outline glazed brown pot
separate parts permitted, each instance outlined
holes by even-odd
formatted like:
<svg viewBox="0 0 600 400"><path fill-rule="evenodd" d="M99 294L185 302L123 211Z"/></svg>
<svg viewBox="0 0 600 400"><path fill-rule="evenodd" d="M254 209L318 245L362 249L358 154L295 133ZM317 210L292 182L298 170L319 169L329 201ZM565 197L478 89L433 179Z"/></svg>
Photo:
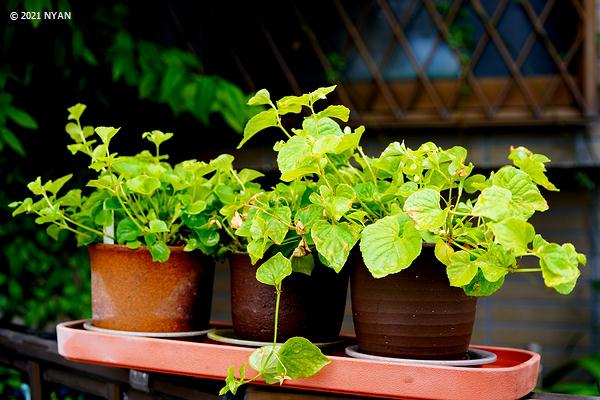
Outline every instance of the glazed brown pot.
<svg viewBox="0 0 600 400"><path fill-rule="evenodd" d="M330 342L338 339L344 315L349 274L345 272L338 273L318 262L310 276L300 273L294 273L283 280L280 304L278 334L278 341L282 342L293 336L302 336L314 342ZM233 328L237 337L248 340L263 341L273 341L273 334L276 296L274 287L257 282L255 275L260 262L253 266L247 254L231 254L229 258L231 274L231 295Z"/></svg>
<svg viewBox="0 0 600 400"><path fill-rule="evenodd" d="M123 245L95 244L88 247L91 264L92 284L92 301L93 325L102 328L117 330L143 332L182 332L193 331L207 328L210 315L214 274L214 262L209 257L201 255L197 252L184 252L180 247L171 247L170 259L164 263L153 262L149 251L144 248L132 250Z"/></svg>
<svg viewBox="0 0 600 400"><path fill-rule="evenodd" d="M411 266L401 272L377 279L372 277L360 256L354 257L355 262L351 282L351 294L354 325L360 351L370 354L390 357L420 359L464 359L471 339L476 309L476 297L467 296L461 288L451 287L446 274L446 267L435 258L432 246L424 246L420 255Z"/></svg>

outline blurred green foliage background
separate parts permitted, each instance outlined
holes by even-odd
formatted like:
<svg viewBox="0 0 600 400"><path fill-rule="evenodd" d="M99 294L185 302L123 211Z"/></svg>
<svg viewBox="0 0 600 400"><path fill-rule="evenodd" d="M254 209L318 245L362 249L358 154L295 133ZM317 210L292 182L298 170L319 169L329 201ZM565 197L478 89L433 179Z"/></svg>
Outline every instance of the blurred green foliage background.
<svg viewBox="0 0 600 400"><path fill-rule="evenodd" d="M176 130L182 138L169 152L179 157L198 158L197 150L210 141L209 127L224 133L222 140L238 139L237 135L254 111L245 105L249 96L234 84L219 76L218 71L207 71L196 48L192 45L170 3L158 2L149 7L145 2L132 2L127 5L112 1L97 2L60 0L8 0L1 6L4 13L0 46L0 245L0 326L14 323L32 328L52 331L57 321L90 317L90 292L89 265L86 250L76 247L73 237L65 234L56 242L29 218L12 219L7 204L26 195L25 183L40 175L45 179L52 179L74 169L85 168L85 161L72 157L66 149L67 136L64 132L68 107L78 102L90 104L89 122L124 127L128 134L121 144L124 152L139 152L139 133L149 129ZM0 398L21 398L20 380L17 372L0 367ZM57 20L34 19L10 21L7 16L13 11L20 12L70 12L71 19Z"/></svg>

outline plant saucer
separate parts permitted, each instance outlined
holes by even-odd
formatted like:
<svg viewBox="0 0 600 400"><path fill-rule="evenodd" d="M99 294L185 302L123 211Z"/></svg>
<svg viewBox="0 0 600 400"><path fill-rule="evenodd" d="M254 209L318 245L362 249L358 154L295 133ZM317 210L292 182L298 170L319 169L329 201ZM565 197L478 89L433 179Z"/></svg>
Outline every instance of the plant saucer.
<svg viewBox="0 0 600 400"><path fill-rule="evenodd" d="M218 342L248 347L260 347L272 345L272 342L268 342L248 340L241 339L236 336L232 328L217 328L208 330L207 337L212 340ZM336 341L319 343L315 343L313 344L320 348L325 348L341 344L346 340L341 339Z"/></svg>
<svg viewBox="0 0 600 400"><path fill-rule="evenodd" d="M175 339L192 337L203 336L207 334L209 330L194 331L182 332L144 332L130 331L116 330L101 328L97 327L92 324L92 320L86 320L83 325L84 329L95 332L101 333L116 334L128 336L146 337L159 338L170 338Z"/></svg>
<svg viewBox="0 0 600 400"><path fill-rule="evenodd" d="M446 366L460 366L464 367L477 366L493 363L497 360L496 354L484 350L473 348L469 348L467 355L467 359L461 360L444 360L410 359L388 357L382 356L378 356L360 352L357 345L353 345L345 348L345 353L349 356L355 358L367 359L371 360L398 363L403 363Z"/></svg>

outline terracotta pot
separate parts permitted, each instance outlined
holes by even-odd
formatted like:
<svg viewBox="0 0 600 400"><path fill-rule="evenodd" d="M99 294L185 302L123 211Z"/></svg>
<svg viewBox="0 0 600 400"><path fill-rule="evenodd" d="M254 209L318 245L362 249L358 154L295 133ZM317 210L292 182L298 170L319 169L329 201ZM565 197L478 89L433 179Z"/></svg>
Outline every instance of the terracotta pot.
<svg viewBox="0 0 600 400"><path fill-rule="evenodd" d="M340 331L344 315L349 273L345 272L338 273L318 262L310 276L300 273L293 273L283 281L279 315L278 338L280 342L294 336L303 336L314 342L329 342L337 339ZM273 341L273 333L276 295L274 287L257 282L255 276L259 263L252 267L249 256L243 254L231 254L229 258L231 273L231 295L233 328L237 337L248 340Z"/></svg>
<svg viewBox="0 0 600 400"><path fill-rule="evenodd" d="M354 257L355 263L351 281L351 295L354 324L360 351L375 355L402 358L425 359L460 359L465 357L470 342L476 310L476 298L467 296L461 288L451 287L446 274L446 267L436 259L431 246L424 246L421 254L410 267L398 273L379 279L373 278L365 266L361 256Z"/></svg>
<svg viewBox="0 0 600 400"><path fill-rule="evenodd" d="M91 264L93 325L102 328L118 330L142 332L185 332L207 328L210 315L214 274L214 262L208 257L195 252L184 252L182 248L172 247L169 260L164 263L153 262L149 251L144 248L132 250L122 245L95 244L88 247Z"/></svg>

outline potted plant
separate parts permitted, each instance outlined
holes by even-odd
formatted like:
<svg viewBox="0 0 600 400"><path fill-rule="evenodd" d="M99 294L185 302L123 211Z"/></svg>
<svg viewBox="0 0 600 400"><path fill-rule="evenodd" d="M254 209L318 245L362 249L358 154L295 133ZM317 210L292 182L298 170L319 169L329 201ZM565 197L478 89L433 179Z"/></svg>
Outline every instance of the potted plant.
<svg viewBox="0 0 600 400"><path fill-rule="evenodd" d="M167 162L169 156L161 153L161 145L173 135L159 131L146 132L142 136L154 145L153 153L146 150L134 156L123 156L110 151L111 140L118 133L119 128L82 126L80 119L86 105L78 104L70 108L66 130L74 142L67 147L73 154L82 153L90 157L89 167L98 174L85 185L92 191L84 196L82 188L62 193L61 188L72 178L72 174L43 184L40 177L27 185L35 197L12 203L13 215L28 213L37 215L37 224L48 224L47 233L56 239L63 230L74 233L79 245L88 246L92 270L92 309L94 326L107 329L143 332L184 332L207 328L210 311L214 265L209 255L220 255L227 251L229 240L220 223L218 211L232 195L260 175L257 171L244 170L237 173L232 167L233 156L223 155L208 163L188 160L173 166Z"/></svg>
<svg viewBox="0 0 600 400"><path fill-rule="evenodd" d="M310 204L309 197L315 186L301 181L289 185L279 184L271 190L244 196L243 201L228 206L222 210L226 220L233 228L240 241L244 243L239 250L230 253L232 317L233 327L236 337L254 341L271 341L274 333L275 309L279 311L278 337L282 341L295 336L303 336L314 342L325 343L338 340L344 313L349 274L338 274L315 259L314 245L309 245L306 240L307 233L302 227L302 221L308 221L305 207ZM279 305L271 287L255 279L256 271L263 263L278 252L290 260L292 272L282 283L282 291L286 294L279 299Z"/></svg>
<svg viewBox="0 0 600 400"><path fill-rule="evenodd" d="M311 203L305 210L316 217L302 223L308 245L313 243L323 263L337 271L342 270L356 244L360 243L352 264L352 294L354 321L360 350L367 353L395 357L448 359L463 357L467 350L473 325L476 297L490 295L500 288L509 273L541 272L545 284L563 294L571 292L580 274L579 265L586 265L586 256L576 251L572 244L548 243L527 220L537 211L544 211L549 208L537 186L557 190L546 178L544 164L551 160L522 147L512 148L509 157L513 163L492 172L487 176L472 173L474 166L466 161L467 151L459 146L444 150L429 141L413 151L402 143L392 142L378 158L365 155L359 144L364 127L342 129L335 119L347 122L350 111L345 106L334 105L317 112L314 104L336 88L328 87L300 96L288 96L273 103L267 90L261 90L250 100L254 104L270 106L248 122L241 145L264 128L278 127L287 138L274 145L282 181L290 182L314 181L318 188L309 197ZM290 113L300 113L304 108L310 111L300 128L289 130L284 127L281 117ZM536 257L540 267L524 268L518 264L522 257ZM422 303L416 296L424 294Z"/></svg>

